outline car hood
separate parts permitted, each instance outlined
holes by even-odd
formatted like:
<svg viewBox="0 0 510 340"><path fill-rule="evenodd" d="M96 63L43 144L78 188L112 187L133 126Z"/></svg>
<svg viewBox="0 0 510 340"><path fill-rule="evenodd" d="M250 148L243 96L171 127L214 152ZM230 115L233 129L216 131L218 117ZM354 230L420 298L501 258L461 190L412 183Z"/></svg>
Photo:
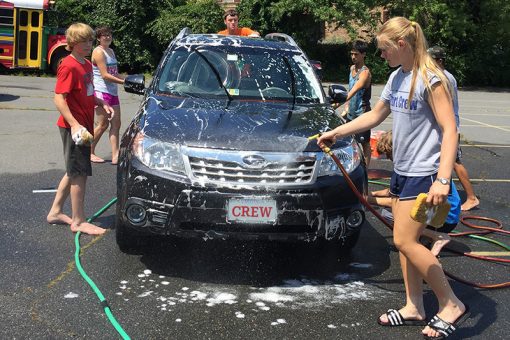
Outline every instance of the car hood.
<svg viewBox="0 0 510 340"><path fill-rule="evenodd" d="M142 114L138 125L145 135L165 142L178 143L185 146L237 150L289 152L304 151L319 151L316 141L308 141L307 137L334 128L341 124L341 120L336 116L331 108L325 105L297 106L291 111L292 105L288 103L280 103L243 101L235 100L231 102L206 99L153 97L149 96L141 106ZM350 143L350 139L345 139L338 143Z"/></svg>

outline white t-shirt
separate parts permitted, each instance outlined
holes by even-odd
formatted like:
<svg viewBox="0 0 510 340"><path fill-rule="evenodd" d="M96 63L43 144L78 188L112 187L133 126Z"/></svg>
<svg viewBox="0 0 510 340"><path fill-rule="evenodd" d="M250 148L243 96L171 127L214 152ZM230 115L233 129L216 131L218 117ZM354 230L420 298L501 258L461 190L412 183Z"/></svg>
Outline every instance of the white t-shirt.
<svg viewBox="0 0 510 340"><path fill-rule="evenodd" d="M392 73L381 95L381 100L389 104L393 119L393 156L394 170L397 174L410 177L427 176L437 173L439 166L440 150L442 138L442 132L436 120L433 112L427 100L428 94L424 83L420 75L416 79L416 84L413 98L409 104L408 100L412 78L412 72L403 72L400 68ZM431 86L441 80L437 76L431 75L429 79Z"/></svg>

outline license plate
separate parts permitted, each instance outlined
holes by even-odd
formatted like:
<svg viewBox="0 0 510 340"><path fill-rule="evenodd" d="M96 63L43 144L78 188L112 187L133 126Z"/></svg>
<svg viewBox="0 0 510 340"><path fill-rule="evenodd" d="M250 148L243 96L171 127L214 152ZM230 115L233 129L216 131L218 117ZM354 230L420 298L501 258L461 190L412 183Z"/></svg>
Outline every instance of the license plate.
<svg viewBox="0 0 510 340"><path fill-rule="evenodd" d="M258 223L256 224L269 223L273 224L276 223L277 214L276 201L272 199L246 198L235 198L229 200L227 206L227 222L246 223Z"/></svg>

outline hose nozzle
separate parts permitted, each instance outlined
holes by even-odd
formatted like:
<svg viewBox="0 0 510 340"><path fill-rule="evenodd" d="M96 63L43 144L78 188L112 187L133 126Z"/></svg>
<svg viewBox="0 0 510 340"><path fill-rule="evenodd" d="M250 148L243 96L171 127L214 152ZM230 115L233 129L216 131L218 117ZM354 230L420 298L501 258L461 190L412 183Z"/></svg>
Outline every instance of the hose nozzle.
<svg viewBox="0 0 510 340"><path fill-rule="evenodd" d="M319 133L308 137L308 140L311 141L316 139L320 137L321 135L321 133Z"/></svg>

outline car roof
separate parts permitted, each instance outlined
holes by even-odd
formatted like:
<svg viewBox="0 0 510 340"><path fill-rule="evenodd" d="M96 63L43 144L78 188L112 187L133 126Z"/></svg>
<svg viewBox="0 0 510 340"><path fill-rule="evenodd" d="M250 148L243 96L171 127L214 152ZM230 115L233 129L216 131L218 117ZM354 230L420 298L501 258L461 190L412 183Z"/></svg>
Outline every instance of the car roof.
<svg viewBox="0 0 510 340"><path fill-rule="evenodd" d="M237 36L229 36L214 34L189 34L175 41L175 46L189 46L198 45L202 46L206 45L213 46L230 46L254 48L270 49L290 51L301 52L301 49L297 46L284 41L273 39L256 38Z"/></svg>

